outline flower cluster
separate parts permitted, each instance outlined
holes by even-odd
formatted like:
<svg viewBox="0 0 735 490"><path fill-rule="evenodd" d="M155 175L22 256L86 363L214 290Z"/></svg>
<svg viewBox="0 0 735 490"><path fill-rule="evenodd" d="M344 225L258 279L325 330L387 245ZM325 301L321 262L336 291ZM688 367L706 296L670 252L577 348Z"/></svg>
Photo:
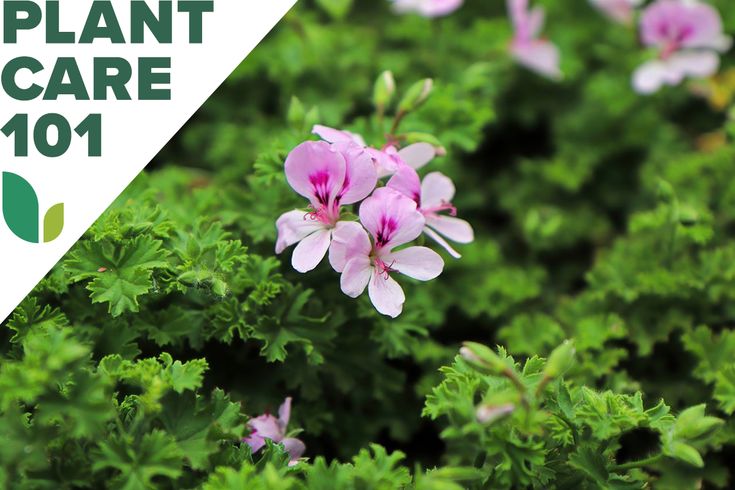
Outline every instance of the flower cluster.
<svg viewBox="0 0 735 490"><path fill-rule="evenodd" d="M293 268L303 273L313 270L328 253L331 266L341 275L341 289L346 295L355 298L363 294L366 289L373 304L380 313L395 318L402 312L405 296L394 276L403 275L422 281L429 281L440 275L444 266L444 260L432 249L422 246L406 246L424 234L434 240L456 259L461 255L447 242L470 243L474 238L473 228L465 221L456 218L456 209L451 203L455 193L454 185L449 178L438 172L429 173L422 181L417 171L437 156L435 147L427 143L416 143L400 149L397 142L390 142L380 149L369 147L361 136L349 132L316 125L312 131L324 141L307 141L297 146L287 157L285 167L287 181L296 192L309 200L308 210L290 210L277 220L278 238L275 252L280 253L290 246L296 244L292 257ZM359 221L352 220L344 207L359 203ZM382 178L388 178L384 186L379 182Z"/></svg>
<svg viewBox="0 0 735 490"><path fill-rule="evenodd" d="M642 44L656 50L657 58L647 62L637 69L633 77L634 88L640 93L653 93L664 85L678 85L687 77L703 78L714 75L719 67L719 54L728 50L731 45L731 39L723 34L723 26L719 13L712 6L692 0L657 0L643 11L640 23Z"/></svg>
<svg viewBox="0 0 735 490"><path fill-rule="evenodd" d="M719 67L719 55L729 50L731 46L731 39L724 35L721 17L713 7L698 0L656 0L644 9L640 17L640 36L642 44L656 52L656 57L640 66L633 75L633 87L638 93L647 94L656 92L664 85L678 85L687 78L705 78L715 75ZM543 8L538 6L530 8L530 0L507 0L507 8L514 31L509 48L509 53L516 62L538 74L553 80L563 79L560 67L560 50L553 42L541 37L545 16ZM412 12L428 17L437 17L447 15L461 6L462 0L392 0L396 11L400 13ZM632 25L637 9L643 4L643 0L589 0L592 5L609 18L624 25Z"/></svg>

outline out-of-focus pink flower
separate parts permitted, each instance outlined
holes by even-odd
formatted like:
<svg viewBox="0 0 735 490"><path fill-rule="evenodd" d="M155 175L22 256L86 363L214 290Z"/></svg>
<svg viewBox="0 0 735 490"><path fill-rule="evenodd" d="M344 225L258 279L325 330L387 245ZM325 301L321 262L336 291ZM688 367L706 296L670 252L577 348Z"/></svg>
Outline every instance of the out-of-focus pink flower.
<svg viewBox="0 0 735 490"><path fill-rule="evenodd" d="M437 154L436 149L429 143L416 143L399 150L392 144L388 144L379 150L368 146L361 135L320 125L315 125L312 132L326 141L333 144L342 149L349 148L351 145L360 148L371 157L376 167L379 178L389 176L396 172L401 165L405 164L417 169L422 167L429 163Z"/></svg>
<svg viewBox="0 0 735 490"><path fill-rule="evenodd" d="M267 413L252 419L248 422L248 426L251 432L244 440L250 447L253 454L260 450L266 444L265 440L269 439L276 443L282 443L289 454L291 458L290 465L295 465L303 454L305 450L305 444L299 439L286 437L287 433L287 427L290 419L291 405L292 400L289 396L280 407L277 418L272 415Z"/></svg>
<svg viewBox="0 0 735 490"><path fill-rule="evenodd" d="M563 75L560 69L560 53L556 45L545 39L539 37L544 24L544 12L541 7L529 8L529 0L507 0L508 9L514 29L514 35L510 48L511 53L518 63L539 74L554 80L561 79Z"/></svg>
<svg viewBox="0 0 735 490"><path fill-rule="evenodd" d="M285 165L286 176L289 184L297 193L310 200L310 211L294 210L283 214L277 221L278 237L276 245L276 253L280 253L289 246L298 243L293 253L292 260L293 267L300 272L306 272L315 268L322 260L330 245L333 231L339 226L341 206L358 202L370 195L377 183L377 173L371 159L363 152L348 148L341 151L324 142L306 142L296 147L288 156Z"/></svg>
<svg viewBox="0 0 735 490"><path fill-rule="evenodd" d="M590 0L591 3L608 17L613 20L622 24L628 25L632 24L635 8L641 5L644 0Z"/></svg>
<svg viewBox="0 0 735 490"><path fill-rule="evenodd" d="M460 254L449 245L442 235L452 241L464 244L471 243L474 239L474 231L469 223L456 217L456 208L451 204L455 194L455 186L449 178L439 172L430 173L421 181L416 171L409 167L405 166L396 172L387 185L413 200L417 203L418 209L425 217L424 233L441 245L455 258L461 258ZM447 211L449 216L440 214Z"/></svg>
<svg viewBox="0 0 735 490"><path fill-rule="evenodd" d="M405 296L401 286L390 276L395 273L403 274L418 280L427 281L436 278L443 270L444 262L438 254L427 247L412 246L393 253L394 248L412 241L420 235L425 225L425 218L417 209L416 203L395 190L385 187L376 190L360 207L360 220L365 228L354 222L346 223L335 232L329 258L334 269L341 274L341 287L343 292L353 298L360 296L367 287L372 304L382 314L395 318L402 312ZM372 243L365 229L367 229L372 237Z"/></svg>
<svg viewBox="0 0 735 490"><path fill-rule="evenodd" d="M392 0L394 11L401 14L408 13L416 13L429 18L445 16L450 14L462 6L464 0Z"/></svg>
<svg viewBox="0 0 735 490"><path fill-rule="evenodd" d="M658 58L641 65L633 75L633 86L637 92L647 94L655 92L665 85L677 85L688 77L701 78L714 75L719 67L719 53L727 51L731 45L731 39L724 34L720 15L712 6L693 0L658 0L644 10L640 23L642 44L658 50Z"/></svg>

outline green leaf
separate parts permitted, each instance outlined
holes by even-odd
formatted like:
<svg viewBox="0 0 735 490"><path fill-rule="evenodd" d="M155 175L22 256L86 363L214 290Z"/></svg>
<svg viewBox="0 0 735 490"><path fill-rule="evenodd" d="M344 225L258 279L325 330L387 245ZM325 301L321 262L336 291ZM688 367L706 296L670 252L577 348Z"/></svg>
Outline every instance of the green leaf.
<svg viewBox="0 0 735 490"><path fill-rule="evenodd" d="M179 361L173 361L170 355L164 353L160 357L164 363L164 372L174 391L178 393L182 393L187 390L193 391L202 385L203 377L204 372L208 369L208 362L204 359L199 359L190 361L186 363Z"/></svg>
<svg viewBox="0 0 735 490"><path fill-rule="evenodd" d="M694 354L698 361L698 364L695 370L695 375L700 378L709 383L715 381L718 372L724 367L733 363L733 359L735 359L735 332L731 331L724 331L717 337L707 326L700 326L689 332L684 333L682 340L687 350Z"/></svg>
<svg viewBox="0 0 735 490"><path fill-rule="evenodd" d="M336 19L343 19L347 14L351 8L354 0L317 0L317 4L323 9L332 17Z"/></svg>
<svg viewBox="0 0 735 490"><path fill-rule="evenodd" d="M696 467L700 468L704 467L704 462L698 451L693 447L683 442L673 440L663 446L663 453L668 456L685 462Z"/></svg>
<svg viewBox="0 0 735 490"><path fill-rule="evenodd" d="M33 331L43 332L51 329L69 326L69 321L65 315L57 308L53 308L48 305L41 307L38 303L37 297L29 296L16 308L7 324L8 328L15 332L11 341L17 343L22 341L27 335Z"/></svg>
<svg viewBox="0 0 735 490"><path fill-rule="evenodd" d="M569 465L585 474L585 476L597 484L599 488L608 488L609 473L607 469L604 456L588 447L581 447L574 453L569 456Z"/></svg>
<svg viewBox="0 0 735 490"><path fill-rule="evenodd" d="M735 412L735 363L724 367L716 374L714 396L719 403L721 409L730 416Z"/></svg>
<svg viewBox="0 0 735 490"><path fill-rule="evenodd" d="M110 439L99 443L99 449L100 457L94 462L93 470L97 472L108 469L117 470L118 474L111 481L113 487L122 490L145 490L159 488L154 479L161 478L173 480L180 476L183 462L183 456L173 437L160 430L155 430L146 434L138 441L126 434L111 437Z"/></svg>
<svg viewBox="0 0 735 490"><path fill-rule="evenodd" d="M168 253L162 249L162 242L146 236L141 236L131 240L126 240L118 244L107 241L99 242L82 241L65 262L64 266L72 282L77 282L92 278L86 289L92 292L91 297L94 303L109 303L108 310L114 318L126 312L139 312L139 297L147 293L153 288L152 271L158 268L164 268L168 266L166 259Z"/></svg>
<svg viewBox="0 0 735 490"><path fill-rule="evenodd" d="M181 396L169 395L163 402L163 409L160 416L164 427L169 434L173 435L186 458L194 469L202 470L207 468L210 456L217 452L221 446L222 441L226 439L232 442L239 442L245 434L246 428L245 418L240 414L240 404L231 402L228 396L222 390L214 390L210 401L191 392Z"/></svg>

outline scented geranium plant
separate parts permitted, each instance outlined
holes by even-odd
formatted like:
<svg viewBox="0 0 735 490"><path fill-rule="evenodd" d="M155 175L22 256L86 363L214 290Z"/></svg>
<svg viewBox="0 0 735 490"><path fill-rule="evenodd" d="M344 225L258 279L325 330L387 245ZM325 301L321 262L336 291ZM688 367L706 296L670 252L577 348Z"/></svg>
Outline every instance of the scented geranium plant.
<svg viewBox="0 0 735 490"><path fill-rule="evenodd" d="M654 488L668 490L732 488L735 451L735 260L734 113L733 55L724 42L735 33L735 15L728 0L579 1L572 9L566 2L420 2L317 0L299 3L158 157L0 327L0 488L422 490ZM640 94L630 79L654 66L653 91Z"/></svg>

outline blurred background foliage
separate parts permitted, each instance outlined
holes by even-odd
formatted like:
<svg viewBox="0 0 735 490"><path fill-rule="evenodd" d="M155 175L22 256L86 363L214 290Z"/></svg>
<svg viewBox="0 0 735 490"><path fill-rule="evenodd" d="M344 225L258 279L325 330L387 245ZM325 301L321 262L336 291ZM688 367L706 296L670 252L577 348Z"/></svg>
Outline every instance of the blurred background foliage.
<svg viewBox="0 0 735 490"><path fill-rule="evenodd" d="M0 330L0 434L7 443L0 451L0 480L9 488L66 488L107 485L129 488L192 488L205 482L213 488L397 488L407 485L415 468L449 467L415 475L418 488L490 487L636 488L655 480L657 488L727 487L735 440L735 244L735 126L728 115L734 84L730 57L724 58L721 76L642 97L631 91L630 73L645 58L634 29L612 23L586 3L539 1L547 10L546 35L561 47L564 80L556 84L516 66L506 53L511 33L503 2L471 0L450 17L435 20L392 14L387 1L302 0L211 98ZM284 181L283 162L288 151L307 138L314 123L349 129L379 147L385 130L377 121L370 96L377 76L391 69L402 92L419 79L433 78L436 86L427 104L404 120L402 130L433 134L448 152L430 164L456 181L459 213L474 225L478 237L456 261L446 256L446 272L432 284L407 284L406 312L395 321L379 316L365 298L350 300L340 292L337 276L325 265L305 276L291 270L289 256L274 257L275 218L300 202ZM473 407L497 385L463 372L461 361L450 368L462 340L505 346L521 364L532 385L540 361L565 339L575 339L576 361L552 392L550 413L563 413L563 395L579 407L602 407L630 423L606 430L574 411L572 425L591 434L586 443L551 437L555 427L541 424L544 439L514 419L498 429L481 426L458 407ZM294 396L293 427L299 427L313 466L289 471L276 445L254 461L236 442L246 433L245 419L277 407L286 396ZM619 468L665 448L672 421L650 412L663 397L675 413L702 404L724 422L715 439L695 447L705 456L701 466L684 457ZM731 34L735 29L735 12L726 0L715 1ZM473 389L442 390L451 382ZM330 460L350 461L354 464L328 466Z"/></svg>

